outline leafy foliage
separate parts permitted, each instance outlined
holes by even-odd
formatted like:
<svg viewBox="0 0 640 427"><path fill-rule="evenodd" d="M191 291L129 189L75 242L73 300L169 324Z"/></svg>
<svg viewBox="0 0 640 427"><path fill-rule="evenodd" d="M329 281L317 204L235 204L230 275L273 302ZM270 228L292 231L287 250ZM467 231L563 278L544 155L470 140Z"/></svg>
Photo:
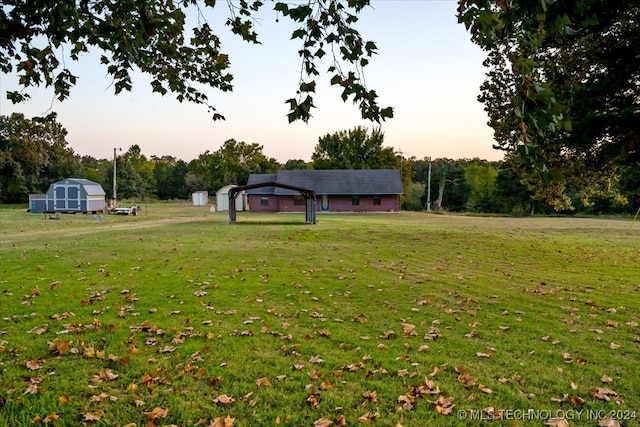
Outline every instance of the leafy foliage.
<svg viewBox="0 0 640 427"><path fill-rule="evenodd" d="M320 137L312 155L313 168L318 170L327 169L387 169L398 168L400 161L392 147L384 147L384 134L380 128L374 128L370 134L367 128L359 126L352 129L338 132Z"/></svg>
<svg viewBox="0 0 640 427"><path fill-rule="evenodd" d="M256 143L248 143L231 139L226 141L218 150L212 153L208 151L189 163L188 169L198 177L210 192L214 193L225 185L241 185L246 184L250 173L275 173L281 168L277 160L264 155L262 146Z"/></svg>
<svg viewBox="0 0 640 427"><path fill-rule="evenodd" d="M546 0L535 2L525 1L495 2L469 0L460 2L459 19L471 33L472 40L488 52L485 64L489 70L479 98L484 104L494 130L498 148L518 154L523 166L532 173L531 189L544 187L536 197L542 197L560 209L570 208L571 187L579 181L587 184L584 199L607 190L620 165L637 164L640 159L640 135L636 124L640 118L638 103L640 96L640 54L636 47L640 41L640 8L635 2L619 2L614 5L591 1L561 2Z"/></svg>
<svg viewBox="0 0 640 427"><path fill-rule="evenodd" d="M41 85L53 88L54 95L61 101L69 97L78 77L69 64L91 50L103 51L100 61L113 81L115 94L133 88L131 72L137 69L150 76L152 91L161 94L174 93L178 101L188 101L209 106L214 120L225 119L210 102L202 87L214 88L224 92L233 90L233 76L230 71L230 55L222 50L220 39L206 19L216 5L215 0L153 1L124 0L115 2L107 0L87 1L65 0L53 2L44 1L18 0L3 4L0 10L0 70L4 73L18 72L20 86L25 90L8 92L7 97L15 103L29 99L28 88ZM302 75L297 96L286 101L290 106L289 121L310 119L318 71L316 61L327 55L333 58L329 70L332 84L343 86L342 98L346 100L351 97L358 105L364 118L378 122L394 115L391 108L380 108L377 104L377 94L364 85L363 70L377 49L375 43L363 40L354 27L358 13L369 4L369 0L330 1L314 0L302 5L291 6L284 2L276 2L273 10L301 25L292 34L292 38L301 40ZM233 33L250 43L259 43L254 22L264 2L256 0L228 1L229 15L226 24ZM190 29L187 23L192 19L197 22Z"/></svg>
<svg viewBox="0 0 640 427"><path fill-rule="evenodd" d="M67 145L66 139L66 130L56 120L56 114L51 114L42 118L26 119L23 114L15 113L10 116L0 116L0 203L26 203L28 193L42 193L46 192L51 182L70 177L79 177L83 174L79 159Z"/></svg>

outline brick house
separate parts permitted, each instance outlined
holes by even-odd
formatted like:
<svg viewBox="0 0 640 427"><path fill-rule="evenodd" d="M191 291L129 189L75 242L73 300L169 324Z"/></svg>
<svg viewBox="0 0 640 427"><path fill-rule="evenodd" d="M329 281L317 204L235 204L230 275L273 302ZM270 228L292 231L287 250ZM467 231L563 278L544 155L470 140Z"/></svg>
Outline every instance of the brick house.
<svg viewBox="0 0 640 427"><path fill-rule="evenodd" d="M275 183L313 190L316 195L316 202L319 212L395 212L400 210L400 197L403 192L402 182L399 170L284 170L274 174L250 174L247 185L254 185L262 183ZM257 212L305 212L306 198L296 190L271 186L267 186L246 190L249 211Z"/></svg>

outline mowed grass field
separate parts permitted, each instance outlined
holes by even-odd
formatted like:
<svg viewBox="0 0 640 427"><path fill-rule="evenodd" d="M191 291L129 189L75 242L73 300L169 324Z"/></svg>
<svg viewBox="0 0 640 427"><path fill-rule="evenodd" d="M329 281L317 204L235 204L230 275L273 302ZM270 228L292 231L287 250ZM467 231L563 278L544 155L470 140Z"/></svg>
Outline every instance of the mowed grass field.
<svg viewBox="0 0 640 427"><path fill-rule="evenodd" d="M46 425L51 426L333 426L352 425L397 426L507 425L638 426L640 412L640 226L628 220L561 218L492 218L414 213L354 215L318 214L318 225L304 224L304 214L239 214L237 223L228 225L226 213L180 204L146 204L138 216L63 215L55 221L11 207L0 210L0 426Z"/></svg>

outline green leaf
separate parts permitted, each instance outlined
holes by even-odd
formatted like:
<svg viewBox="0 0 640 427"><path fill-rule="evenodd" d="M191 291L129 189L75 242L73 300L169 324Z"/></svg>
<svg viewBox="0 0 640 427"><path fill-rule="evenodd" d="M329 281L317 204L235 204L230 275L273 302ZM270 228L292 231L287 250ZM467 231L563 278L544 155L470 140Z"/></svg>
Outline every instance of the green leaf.
<svg viewBox="0 0 640 427"><path fill-rule="evenodd" d="M343 81L340 75L336 74L331 78L330 83L332 85L338 85L342 84L342 80Z"/></svg>
<svg viewBox="0 0 640 427"><path fill-rule="evenodd" d="M289 13L289 9L287 4L283 2L277 2L274 6L274 10L282 13L285 15L287 15Z"/></svg>
<svg viewBox="0 0 640 427"><path fill-rule="evenodd" d="M303 40L306 35L306 31L303 29L298 29L294 31L293 30L291 38L292 40L298 38Z"/></svg>

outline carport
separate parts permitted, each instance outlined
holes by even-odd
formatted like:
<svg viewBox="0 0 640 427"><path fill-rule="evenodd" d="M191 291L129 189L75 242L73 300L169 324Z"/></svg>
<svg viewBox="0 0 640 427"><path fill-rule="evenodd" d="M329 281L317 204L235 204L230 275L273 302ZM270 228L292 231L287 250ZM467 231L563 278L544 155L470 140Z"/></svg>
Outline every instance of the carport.
<svg viewBox="0 0 640 427"><path fill-rule="evenodd" d="M233 223L236 222L236 208L235 199L240 192L256 188L267 187L275 187L298 191L305 199L305 214L306 222L309 223L316 224L316 195L314 190L275 182L261 182L263 183L250 184L241 186L236 186L231 188L228 193L229 203L229 223Z"/></svg>

